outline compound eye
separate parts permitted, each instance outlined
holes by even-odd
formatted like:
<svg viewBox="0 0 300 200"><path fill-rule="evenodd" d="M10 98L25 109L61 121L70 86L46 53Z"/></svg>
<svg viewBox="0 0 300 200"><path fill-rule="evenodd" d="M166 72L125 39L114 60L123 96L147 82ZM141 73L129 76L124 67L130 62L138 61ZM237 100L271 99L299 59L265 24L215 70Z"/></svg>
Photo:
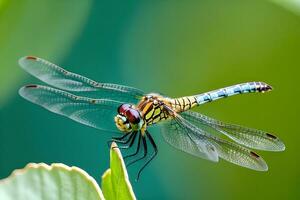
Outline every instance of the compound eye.
<svg viewBox="0 0 300 200"><path fill-rule="evenodd" d="M128 109L129 110L131 107L131 105L129 104L121 104L123 105L119 106L118 111L119 114L124 115Z"/></svg>
<svg viewBox="0 0 300 200"><path fill-rule="evenodd" d="M126 111L126 116L129 122L133 124L138 124L140 121L140 117L139 112L133 109L130 109Z"/></svg>

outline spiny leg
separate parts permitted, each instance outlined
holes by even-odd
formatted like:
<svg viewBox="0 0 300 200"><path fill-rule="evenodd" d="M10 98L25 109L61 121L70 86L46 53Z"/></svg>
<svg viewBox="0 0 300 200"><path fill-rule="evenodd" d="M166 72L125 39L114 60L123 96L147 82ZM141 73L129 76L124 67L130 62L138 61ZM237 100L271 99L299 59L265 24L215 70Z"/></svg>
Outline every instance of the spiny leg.
<svg viewBox="0 0 300 200"><path fill-rule="evenodd" d="M110 141L115 142L118 144L128 144L131 140L135 138L134 136L136 135L136 132L131 132L128 139L124 141L122 140L118 141L113 139ZM128 146L122 147L121 147L115 146L117 147L112 147L114 148L125 149L130 148Z"/></svg>
<svg viewBox="0 0 300 200"><path fill-rule="evenodd" d="M129 134L130 136L131 132L127 132L129 133L126 133L120 137L112 137L112 139L107 142L107 143L110 149L110 146L112 142L118 142L116 143L120 142L123 142L123 138L124 140Z"/></svg>
<svg viewBox="0 0 300 200"><path fill-rule="evenodd" d="M112 137L113 140L120 140L118 141L122 140L132 132L128 132L124 134L120 137Z"/></svg>
<svg viewBox="0 0 300 200"><path fill-rule="evenodd" d="M140 175L143 170L154 158L157 154L158 150L154 140L149 132L148 133L147 129L145 133L154 149L154 151L152 155L150 157L142 167L139 171L137 177L136 181L137 180L138 181L140 177Z"/></svg>
<svg viewBox="0 0 300 200"><path fill-rule="evenodd" d="M144 159L147 155L148 150L147 149L147 143L144 135L141 135L142 140L144 149L144 155L141 157L137 159L133 160L127 164L127 167L140 160Z"/></svg>
<svg viewBox="0 0 300 200"><path fill-rule="evenodd" d="M130 141L129 145L125 146L122 146L118 148L121 149L126 149L131 147L134 143L137 133L136 131L134 132L132 132L132 134L128 140L125 144L126 144Z"/></svg>
<svg viewBox="0 0 300 200"><path fill-rule="evenodd" d="M134 156L138 154L140 148L141 138L142 137L140 131L139 134L137 146L136 152L132 154L128 155L122 158L124 159L124 160L130 157Z"/></svg>
<svg viewBox="0 0 300 200"><path fill-rule="evenodd" d="M129 135L129 136L127 140L117 140L113 139L111 140L119 144L126 144L130 142L134 134L134 132L131 132Z"/></svg>

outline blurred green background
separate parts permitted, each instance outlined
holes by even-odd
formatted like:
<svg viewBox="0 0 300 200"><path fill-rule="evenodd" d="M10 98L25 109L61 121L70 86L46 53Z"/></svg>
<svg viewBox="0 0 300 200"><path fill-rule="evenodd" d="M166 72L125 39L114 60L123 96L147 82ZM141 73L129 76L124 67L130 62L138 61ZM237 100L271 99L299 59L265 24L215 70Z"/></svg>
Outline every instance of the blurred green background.
<svg viewBox="0 0 300 200"><path fill-rule="evenodd" d="M45 58L70 70L102 82L110 82L134 86L148 92L159 92L172 96L190 95L246 81L265 81L275 88L272 93L243 95L203 105L195 110L217 119L269 131L280 137L286 144L286 151L281 153L259 152L269 164L269 171L264 173L248 170L223 161L217 164L191 156L174 149L165 143L157 127L151 130L159 148L159 155L144 172L139 183L134 182L137 166L128 169L138 199L300 199L300 160L299 151L300 137L298 123L299 115L300 29L300 2L295 0L277 1L258 0L240 1L197 1L193 0L181 1L110 1L26 0L20 1L0 0L0 179L8 176L14 168L23 168L28 162L60 162L81 167L99 181L101 175L108 166L109 151L106 142L112 135L79 124L51 113L22 99L17 92L23 84L37 81L19 68L17 62L18 58L25 55L34 55Z"/></svg>

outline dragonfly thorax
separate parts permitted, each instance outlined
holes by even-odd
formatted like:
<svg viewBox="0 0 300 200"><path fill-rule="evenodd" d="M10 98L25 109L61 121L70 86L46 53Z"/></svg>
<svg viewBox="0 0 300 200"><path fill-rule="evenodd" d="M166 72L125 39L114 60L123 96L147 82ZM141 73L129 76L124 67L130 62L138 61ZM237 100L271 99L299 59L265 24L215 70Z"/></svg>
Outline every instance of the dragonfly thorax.
<svg viewBox="0 0 300 200"><path fill-rule="evenodd" d="M115 122L118 129L123 132L128 132L141 130L144 124L145 124L143 119L138 109L136 109L133 105L127 104L122 104L118 109L118 113L116 117L115 118Z"/></svg>

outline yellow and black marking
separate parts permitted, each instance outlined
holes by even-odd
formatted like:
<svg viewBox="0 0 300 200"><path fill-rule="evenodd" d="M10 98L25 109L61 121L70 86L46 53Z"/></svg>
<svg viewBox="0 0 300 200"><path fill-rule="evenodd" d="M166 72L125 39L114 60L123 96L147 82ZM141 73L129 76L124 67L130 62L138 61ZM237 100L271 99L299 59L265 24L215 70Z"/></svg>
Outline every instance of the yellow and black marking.
<svg viewBox="0 0 300 200"><path fill-rule="evenodd" d="M141 112L146 123L148 125L154 124L159 122L167 119L171 116L167 113L169 112L165 110L164 106L169 104L164 98L158 95L156 95L154 96L146 97L141 101L137 107Z"/></svg>
<svg viewBox="0 0 300 200"><path fill-rule="evenodd" d="M187 97L183 97L179 98L171 99L171 106L175 112L176 111L177 113L182 112L188 110L198 105L197 102L196 98L193 96L189 96Z"/></svg>
<svg viewBox="0 0 300 200"><path fill-rule="evenodd" d="M184 97L174 99L166 98L162 96L155 94L149 94L151 95L144 96L140 103L139 103L137 107L140 111L142 114L143 118L147 125L155 124L163 120L164 120L175 117L166 109L166 106L170 108L176 112L177 113L179 113L190 109L197 105L197 102L195 97L194 96Z"/></svg>
<svg viewBox="0 0 300 200"><path fill-rule="evenodd" d="M163 110L164 110L163 105L156 105L152 102L148 102L150 103L146 104L145 109L143 109L144 119L146 121L147 125L158 123L159 121L167 119L167 115L168 116Z"/></svg>

